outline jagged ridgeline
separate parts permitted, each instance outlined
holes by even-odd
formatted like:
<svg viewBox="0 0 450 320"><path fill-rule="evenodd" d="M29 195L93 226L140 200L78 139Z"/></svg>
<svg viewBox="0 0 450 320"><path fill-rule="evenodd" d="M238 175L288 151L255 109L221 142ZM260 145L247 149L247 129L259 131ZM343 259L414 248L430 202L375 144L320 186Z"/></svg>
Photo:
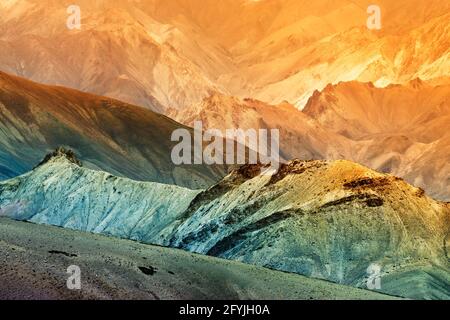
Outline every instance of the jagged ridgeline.
<svg viewBox="0 0 450 320"><path fill-rule="evenodd" d="M366 287L367 269L372 263L382 266L382 292L412 298L450 298L448 247L450 206L427 197L421 189L416 188L393 176L382 174L348 161L292 161L286 164L273 176L261 175L262 165L247 165L235 170L217 184L206 190L194 191L180 187L148 182L139 182L113 176L108 173L80 167L70 152L59 150L31 172L0 184L0 214L11 218L131 239L147 243L181 248L190 251L235 260L359 287Z"/></svg>
<svg viewBox="0 0 450 320"><path fill-rule="evenodd" d="M69 149L67 149L63 147L58 147L55 151L51 153L46 155L43 160L39 163L37 167L38 167L45 164L54 158L63 156L64 157L71 162L81 167L82 167L82 162L78 159L73 151Z"/></svg>

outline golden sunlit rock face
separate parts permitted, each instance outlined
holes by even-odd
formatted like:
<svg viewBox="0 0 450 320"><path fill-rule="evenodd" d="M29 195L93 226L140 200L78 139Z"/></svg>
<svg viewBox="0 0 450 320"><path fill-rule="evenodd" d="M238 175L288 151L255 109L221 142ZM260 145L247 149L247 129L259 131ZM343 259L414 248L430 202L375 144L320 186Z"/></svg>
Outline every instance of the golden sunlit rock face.
<svg viewBox="0 0 450 320"><path fill-rule="evenodd" d="M403 177L409 182L426 190L433 197L446 200L450 199L449 168L450 150L450 85L435 86L417 79L403 85L390 85L385 88L377 88L372 83L348 82L328 86L322 91L316 91L308 101L306 106L302 111L285 102L278 105L270 105L254 99L240 99L216 93L190 108L179 111L172 109L168 111L169 116L189 126L193 126L195 121L202 121L204 127L208 129L217 128L221 130L238 127L248 130L253 128L260 129L276 128L280 130L280 149L283 159L346 159L361 163L379 171L393 174Z"/></svg>
<svg viewBox="0 0 450 320"><path fill-rule="evenodd" d="M0 257L9 271L0 273L0 298L70 297L71 282L54 284L66 270L59 269L62 262L78 263L90 278L74 298L151 298L291 299L386 298L356 288L374 290L399 298L450 299L450 45L450 0L0 0L0 231ZM205 256L212 256L253 265L229 264ZM33 224L45 224L67 228L59 231ZM101 239L77 231L104 234ZM139 257L124 251L132 245ZM180 249L176 253L152 244ZM88 239L78 245L69 239ZM142 243L120 242L118 237ZM243 280L252 273L256 281ZM32 222L29 226L10 219Z"/></svg>
<svg viewBox="0 0 450 320"><path fill-rule="evenodd" d="M434 86L417 79L403 85L390 85L385 88L377 88L369 83L364 84L355 81L326 87L322 92L316 92L311 98L303 111L322 125L328 130L341 135L351 140L351 155L346 158L366 165L379 171L390 173L403 177L416 186L424 188L434 197L446 200L450 200L450 137L449 133L450 123L450 85Z"/></svg>
<svg viewBox="0 0 450 320"><path fill-rule="evenodd" d="M248 129L280 129L282 159L351 159L381 171L397 174L441 199L450 199L449 178L449 129L450 2L445 0L401 0L397 1L335 0L306 1L302 0L169 0L132 1L80 0L75 3L79 11L79 26L69 27L72 3L61 0L7 0L0 3L0 70L44 83L60 85L115 98L165 114L184 124L192 126L196 120L201 120L205 129L243 128Z"/></svg>
<svg viewBox="0 0 450 320"><path fill-rule="evenodd" d="M410 182L428 187L427 179L434 179L434 174L427 176L405 173L418 169L412 162L428 154L439 144L439 150L448 150L445 136L448 125L450 50L450 2L446 0L401 0L397 1L341 0L264 0L260 1L242 0L161 0L133 1L80 0L73 4L63 0L4 0L0 5L0 70L43 83L60 85L114 98L166 114L187 125L193 125L194 120L202 120L206 128L282 128L283 158L351 158L377 169L409 177ZM401 137L407 137L405 149L394 154L382 151ZM433 194L446 198L450 192L446 181L443 190L432 189ZM437 170L448 177L447 154ZM72 14L73 6L78 10L79 25L70 26ZM367 139L376 141L376 147L366 145ZM408 124L412 118L421 123ZM405 165L400 158L410 158ZM425 160L420 166L430 167ZM307 106L307 113L300 111Z"/></svg>
<svg viewBox="0 0 450 320"><path fill-rule="evenodd" d="M379 22L381 29L369 29L368 24L372 14L367 12L373 1L359 0L321 0L315 1L293 0L268 0L260 1L238 0L169 0L127 1L83 0L75 1L80 10L81 25L79 29L68 30L66 23L68 17L67 8L73 2L61 0L7 0L0 3L0 69L44 83L63 85L112 97L160 111L166 107L183 108L199 102L213 90L242 98L252 97L275 105L285 100L301 108L315 90L322 90L327 84L355 80L383 86L393 83L405 83L416 78L428 80L446 77L450 68L449 45L450 2L444 0L404 0L396 1L380 0L375 2L380 10Z"/></svg>

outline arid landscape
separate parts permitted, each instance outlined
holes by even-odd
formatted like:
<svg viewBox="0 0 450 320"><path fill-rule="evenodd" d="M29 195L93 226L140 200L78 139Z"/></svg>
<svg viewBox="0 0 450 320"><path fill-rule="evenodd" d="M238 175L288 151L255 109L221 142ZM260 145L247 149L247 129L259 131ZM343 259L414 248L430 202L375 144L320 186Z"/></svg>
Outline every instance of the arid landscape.
<svg viewBox="0 0 450 320"><path fill-rule="evenodd" d="M1 241L0 259L2 266L0 273L0 282L1 286L0 299L109 299L163 300L178 299L188 299L203 300L213 299L230 300L278 299L293 300L297 299L314 300L326 299L389 300L398 298L377 293L323 281L231 261L196 255L179 250L145 245L130 241L116 239L52 227L42 226L0 218ZM71 291L66 288L67 266L76 263L84 270L86 282L81 291ZM67 245L67 239L72 239L71 245Z"/></svg>
<svg viewBox="0 0 450 320"><path fill-rule="evenodd" d="M445 0L314 0L145 0L76 0L1 0L0 5L0 245L0 299L380 299L397 298L450 300L450 2ZM90 276L82 291L67 290L64 276L70 263L78 266ZM268 149L262 138L269 131L271 143ZM379 286L371 287L373 267ZM90 251L103 255L93 260ZM227 136L227 130L235 130L236 136ZM272 158L265 162L269 148Z"/></svg>

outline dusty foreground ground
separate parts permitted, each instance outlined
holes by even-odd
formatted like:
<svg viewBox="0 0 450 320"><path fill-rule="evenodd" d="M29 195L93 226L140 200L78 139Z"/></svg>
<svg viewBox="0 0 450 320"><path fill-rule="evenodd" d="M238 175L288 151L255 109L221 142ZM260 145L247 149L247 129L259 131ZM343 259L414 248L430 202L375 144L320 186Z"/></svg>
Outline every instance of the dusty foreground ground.
<svg viewBox="0 0 450 320"><path fill-rule="evenodd" d="M283 273L259 267L193 254L178 250L146 245L126 240L117 239L53 227L43 226L0 218L0 299L385 299L390 297L372 292L339 285L292 274ZM82 287L79 291L67 290L67 268L72 265L80 266Z"/></svg>

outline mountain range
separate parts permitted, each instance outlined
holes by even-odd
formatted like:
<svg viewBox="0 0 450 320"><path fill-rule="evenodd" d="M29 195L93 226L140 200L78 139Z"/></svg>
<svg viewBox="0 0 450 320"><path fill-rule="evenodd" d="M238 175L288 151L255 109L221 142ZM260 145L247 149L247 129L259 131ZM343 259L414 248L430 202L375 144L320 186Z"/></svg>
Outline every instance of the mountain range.
<svg viewBox="0 0 450 320"><path fill-rule="evenodd" d="M120 237L148 243L180 248L190 251L230 259L363 288L367 280L367 269L372 263L382 266L383 293L411 298L450 298L450 280L448 252L450 208L448 204L435 201L425 195L423 190L413 187L396 177L378 173L367 168L347 161L292 161L286 164L273 176L261 175L262 165L245 165L235 170L217 184L203 191L197 191L149 182L137 182L113 176L107 173L84 168L69 153L59 152L25 175L0 183L0 215L15 219Z"/></svg>
<svg viewBox="0 0 450 320"><path fill-rule="evenodd" d="M194 127L194 121L201 121L204 130L217 128L223 132L229 128L254 129L280 129L280 155L282 159L346 159L363 164L375 170L400 176L437 199L450 201L450 137L447 129L450 125L450 84L436 85L417 79L404 85L392 85L380 89L370 83L348 82L331 85L313 94L302 111L287 102L271 105L251 98L241 99L216 92L191 107L181 110L167 109L169 118L146 109L112 99L65 88L38 84L0 71L0 112L1 120L0 178L10 178L28 171L48 153L59 146L65 146L74 150L88 167L102 169L113 174L138 180L175 184L195 189L208 187L220 180L229 170L227 165L188 165L174 166L171 153L176 143L171 141L171 135L176 129Z"/></svg>
<svg viewBox="0 0 450 320"><path fill-rule="evenodd" d="M311 98L303 111L315 119L327 129L353 140L352 155L346 157L382 172L387 172L404 178L409 182L424 189L435 198L450 200L450 137L448 129L450 125L450 85L431 85L417 78L405 85L391 85L385 88L377 88L371 85L352 82L329 86L321 92L316 92Z"/></svg>
<svg viewBox="0 0 450 320"><path fill-rule="evenodd" d="M172 299L235 298L374 298L450 299L450 152L450 1L442 0L328 0L114 0L0 0L0 259L5 267L0 272L0 298L167 298ZM193 161L207 148L207 141L196 139L208 130L278 130L281 163L278 170L268 170L268 165L249 162L250 149L245 147L246 159L238 164L177 163L173 158L177 132L191 138L183 154ZM86 290L77 295L69 294L60 280L68 264L79 263L89 275ZM375 269L381 283L377 293L365 291ZM367 24L371 9L379 10L378 28ZM80 27L66 25L79 9ZM230 151L215 148L213 157L220 160ZM213 143L230 142L220 134Z"/></svg>
<svg viewBox="0 0 450 320"><path fill-rule="evenodd" d="M42 85L0 72L0 178L4 179L16 176L30 170L47 154L59 146L66 146L74 150L88 167L102 169L120 176L143 180L176 184L193 188L203 188L209 186L225 175L227 171L227 166L187 165L175 166L171 158L172 149L177 143L171 141L171 135L177 129L187 129L193 136L193 130L181 125L166 117L144 108L131 105L115 100L60 87Z"/></svg>
<svg viewBox="0 0 450 320"><path fill-rule="evenodd" d="M184 252L180 250L147 245L131 241L60 228L15 221L0 217L0 259L2 266L0 273L0 299L7 300L40 299L51 300L69 299L74 300L90 299L147 300L202 300L215 298L219 300L240 299L285 299L289 300L298 299L318 300L323 299L351 299L392 300L397 298L351 287L231 261ZM70 265L76 263L83 271L83 290L67 290L64 271Z"/></svg>
<svg viewBox="0 0 450 320"><path fill-rule="evenodd" d="M168 107L182 109L200 101L215 91L241 98L250 97L272 104L278 104L286 100L302 109L314 91L342 81L374 82L378 87L394 83L405 83L417 78L436 81L448 75L450 64L449 47L450 29L448 24L450 4L445 0L423 0L378 1L382 16L382 30L369 30L366 25L368 6L372 4L369 0L318 0L313 2L302 0L225 0L219 4L213 0L86 1L77 1L81 11L81 29L69 30L66 26L68 2L61 0L9 0L0 4L0 69L38 82L68 87L115 98L162 112Z"/></svg>
<svg viewBox="0 0 450 320"><path fill-rule="evenodd" d="M205 129L214 128L271 129L275 128L280 130L280 151L283 159L346 159L361 163L373 169L405 178L408 182L424 189L433 197L444 200L450 200L450 139L448 129L450 125L450 84L437 85L416 79L403 85L390 85L385 88L378 88L371 83L351 82L342 82L336 85L329 85L323 90L314 92L303 110L299 110L287 102L275 106L253 99L243 99L216 93L191 107L180 110L170 109L167 113L171 118L192 127L195 121L202 121Z"/></svg>

